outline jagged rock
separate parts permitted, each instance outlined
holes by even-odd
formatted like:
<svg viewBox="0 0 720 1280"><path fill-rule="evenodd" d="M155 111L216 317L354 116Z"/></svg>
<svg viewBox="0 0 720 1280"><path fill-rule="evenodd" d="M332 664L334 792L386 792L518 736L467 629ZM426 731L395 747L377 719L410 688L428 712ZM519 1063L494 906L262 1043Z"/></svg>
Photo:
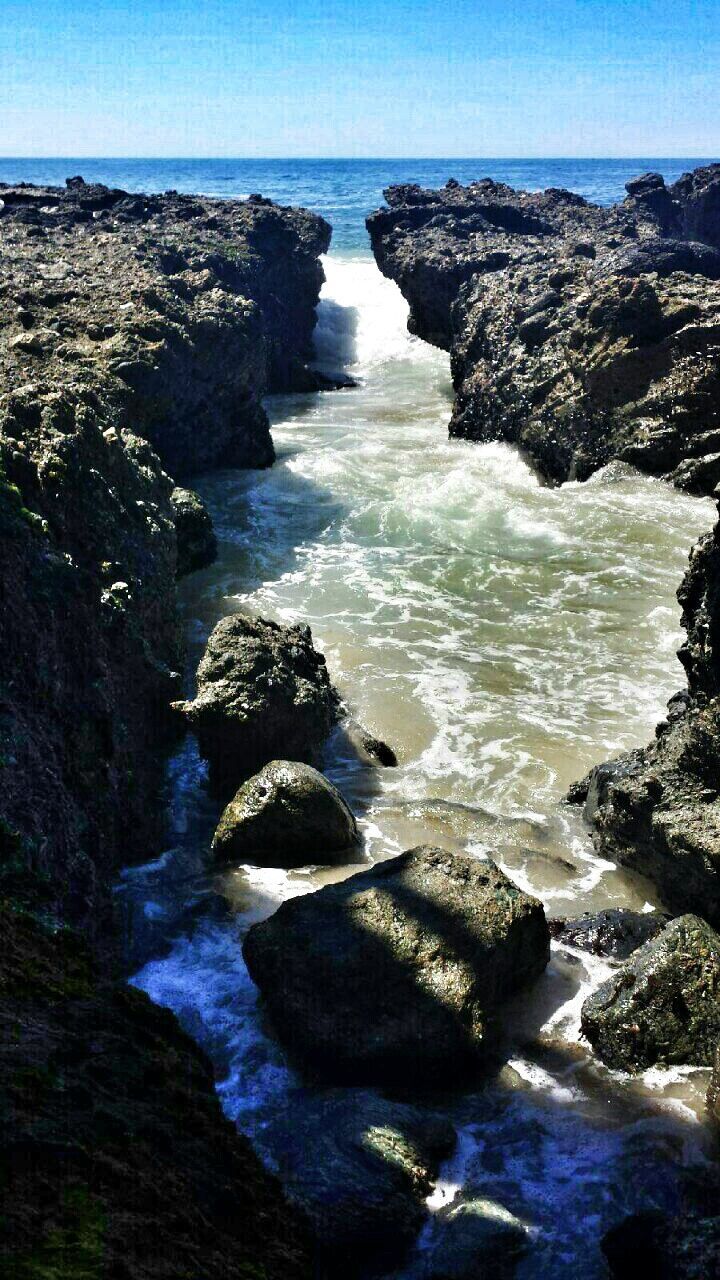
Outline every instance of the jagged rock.
<svg viewBox="0 0 720 1280"><path fill-rule="evenodd" d="M321 1274L365 1275L398 1262L418 1234L426 1214L424 1202L431 1190L441 1162L451 1154L456 1140L454 1130L447 1120L403 1103L387 1100L367 1091L343 1090L303 1096L293 1108L291 1123L285 1115L272 1122L263 1139L277 1154L278 1171L285 1193L302 1210L311 1225L322 1259Z"/></svg>
<svg viewBox="0 0 720 1280"><path fill-rule="evenodd" d="M324 656L313 647L310 629L305 626L283 626L267 620L235 614L220 621L211 633L197 673L197 693L194 700L178 705L198 738L202 753L209 759L216 780L221 789L232 787L270 761L280 758L306 762L312 759L338 718L340 705L326 668Z"/></svg>
<svg viewBox="0 0 720 1280"><path fill-rule="evenodd" d="M496 1201L479 1198L464 1199L437 1213L434 1228L434 1247L418 1270L418 1280L478 1280L482 1277L494 1280L508 1280L514 1273L518 1263L529 1247L528 1233L521 1221Z"/></svg>
<svg viewBox="0 0 720 1280"><path fill-rule="evenodd" d="M604 209L566 191L520 192L489 179L432 192L408 184L386 190L387 205L366 221L380 270L398 283L410 305L410 330L450 351L456 397L450 433L474 440L505 440L520 446L549 480L583 479L616 457L698 492L710 493L720 477L717 449L707 440L720 428L720 298L715 284L720 274L718 197L720 166L710 166L667 188L660 174L649 174L628 184L628 199Z"/></svg>
<svg viewBox="0 0 720 1280"><path fill-rule="evenodd" d="M210 1062L179 1026L172 1014L135 989L98 980L84 947L71 931L37 923L29 914L0 905L3 945L0 960L0 1099L3 1139L0 1161L4 1206L0 1222L0 1271L4 1278L122 1276L126 1280L176 1280L181 1274L223 1280L230 1276L261 1276L271 1280L309 1280L313 1274L309 1234L300 1215L283 1196L278 1182L265 1171L247 1140L221 1113Z"/></svg>
<svg viewBox="0 0 720 1280"><path fill-rule="evenodd" d="M193 491L176 486L171 495L171 500L174 511L177 542L177 576L182 577L189 573L213 563L217 555L217 542L210 515L200 497Z"/></svg>
<svg viewBox="0 0 720 1280"><path fill-rule="evenodd" d="M274 760L243 784L224 811L213 838L212 852L216 860L279 867L289 867L351 861L359 836L354 816L338 790L324 776L311 766L293 761Z"/></svg>
<svg viewBox="0 0 720 1280"><path fill-rule="evenodd" d="M331 1081L453 1084L487 1060L492 1050L495 1013L509 996L541 975L549 958L549 935L541 903L521 892L492 862L422 846L310 895L286 901L271 918L252 927L244 941L244 957L283 1041L310 1067Z"/></svg>
<svg viewBox="0 0 720 1280"><path fill-rule="evenodd" d="M640 912L620 908L603 910L593 914L586 913L578 918L549 920L550 933L554 939L597 955L607 956L617 960L625 960L639 947L657 936L671 919L667 914L659 912Z"/></svg>
<svg viewBox="0 0 720 1280"><path fill-rule="evenodd" d="M275 456L261 396L268 390L286 390L304 386L323 273L318 256L328 249L331 231L325 220L307 211L249 202L182 195L134 195L79 181L64 189L0 186L4 207L0 230L5 267L0 313L5 342L0 345L0 372L10 384L29 378L67 378L69 369L116 407L126 421L154 447L174 478L214 465L267 466Z"/></svg>
<svg viewBox="0 0 720 1280"><path fill-rule="evenodd" d="M713 1069L707 1093L707 1104L708 1110L715 1124L720 1127L720 1044L715 1052L715 1056L713 1062Z"/></svg>
<svg viewBox="0 0 720 1280"><path fill-rule="evenodd" d="M634 952L630 961L589 996L582 1007L582 1031L606 1064L632 1072L661 1063L710 1065L720 1036L720 938L704 920L688 914L669 923L659 935Z"/></svg>

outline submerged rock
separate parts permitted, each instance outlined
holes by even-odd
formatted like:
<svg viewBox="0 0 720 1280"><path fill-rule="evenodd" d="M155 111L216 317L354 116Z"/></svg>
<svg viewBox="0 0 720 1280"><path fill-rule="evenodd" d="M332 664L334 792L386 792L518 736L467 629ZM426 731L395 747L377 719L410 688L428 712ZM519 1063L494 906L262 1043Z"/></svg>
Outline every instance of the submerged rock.
<svg viewBox="0 0 720 1280"><path fill-rule="evenodd" d="M357 825L354 816L338 790L312 766L292 761L274 760L243 784L223 813L213 838L212 852L216 860L287 868L310 864L349 861L359 840Z"/></svg>
<svg viewBox="0 0 720 1280"><path fill-rule="evenodd" d="M175 515L175 523L177 543L177 576L182 577L189 573L213 563L217 556L217 541L209 512L198 495L192 490L176 487L171 494L171 500Z"/></svg>
<svg viewBox="0 0 720 1280"><path fill-rule="evenodd" d="M306 1214L321 1253L321 1274L366 1275L369 1268L387 1267L399 1261L417 1236L427 1212L424 1202L431 1190L441 1162L453 1152L456 1134L449 1122L431 1113L363 1091L334 1091L298 1098L289 1123L286 1115L277 1118L263 1135L271 1150L277 1153L278 1173L287 1196Z"/></svg>
<svg viewBox="0 0 720 1280"><path fill-rule="evenodd" d="M582 1031L599 1055L609 1066L633 1072L658 1064L678 1064L711 1065L720 1036L720 937L704 920L690 914L674 919L658 936L634 952L631 960L590 995L582 1006Z"/></svg>
<svg viewBox="0 0 720 1280"><path fill-rule="evenodd" d="M557 940L597 955L606 956L619 960L627 959L637 948L658 935L671 919L667 914L658 912L641 912L619 908L606 909L594 914L586 913L577 918L548 920L551 936Z"/></svg>
<svg viewBox="0 0 720 1280"><path fill-rule="evenodd" d="M197 693L194 700L178 705L198 738L202 754L209 759L214 779L222 789L232 787L270 761L281 758L307 762L314 757L339 716L340 703L327 672L324 656L314 648L308 626L287 626L237 613L220 621L210 635L197 675Z"/></svg>
<svg viewBox="0 0 720 1280"><path fill-rule="evenodd" d="M252 978L258 984L279 1035L292 1051L321 1076L338 1082L454 1085L487 1060L493 1048L495 1014L505 999L541 975L549 959L549 935L542 905L518 889L492 862L422 846L312 894L285 902L271 918L251 928L242 949Z"/></svg>

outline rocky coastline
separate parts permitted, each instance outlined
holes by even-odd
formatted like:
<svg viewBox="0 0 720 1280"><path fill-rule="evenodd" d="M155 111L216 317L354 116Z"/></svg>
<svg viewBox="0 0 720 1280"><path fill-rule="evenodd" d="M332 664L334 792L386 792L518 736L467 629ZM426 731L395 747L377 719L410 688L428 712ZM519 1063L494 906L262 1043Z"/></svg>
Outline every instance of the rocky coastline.
<svg viewBox="0 0 720 1280"><path fill-rule="evenodd" d="M196 496L173 482L208 466L267 466L275 456L261 397L269 392L320 385L308 364L330 228L321 217L255 197L242 201L130 194L71 178L65 188L0 187L0 643L3 655L0 697L0 888L4 939L0 1009L4 1026L2 1274L18 1277L107 1275L168 1278L201 1270L203 1275L309 1276L310 1248L306 1230L250 1147L221 1116L209 1063L168 1014L124 987L122 948L113 910L112 879L120 867L161 848L162 812L158 797L165 749L180 730L169 704L182 693L183 645L176 606L175 578L213 557L211 521Z"/></svg>
<svg viewBox="0 0 720 1280"><path fill-rule="evenodd" d="M340 792L318 771L323 744L337 727L372 766L393 767L394 751L352 722L308 629L232 613L211 631L191 698L183 698L184 651L174 586L216 554L212 521L196 493L176 484L209 467L267 467L275 457L262 398L269 391L322 389L328 381L311 370L313 328L330 228L319 216L265 201L134 195L69 179L66 188L0 187L0 635L0 881L3 1159L0 1261L11 1280L246 1276L264 1280L380 1274L403 1262L426 1217L425 1200L456 1143L455 1128L423 1096L487 1080L506 1060L503 1009L543 978L552 938L610 958L616 968L583 1004L582 1028L598 1059L631 1075L651 1065L715 1065L708 1109L719 1118L720 858L718 580L720 523L695 548L679 594L687 640L680 654L689 680L650 747L598 767L573 789L602 853L656 882L671 915L611 911L555 922L491 860L424 845L289 901L247 933L242 951L274 1034L311 1088L276 1181L218 1105L212 1065L170 1014L127 985L112 886L119 868L161 849L160 783L168 746L189 730L208 764L211 791L225 805L207 855L214 866L243 861L276 868L349 863L360 855L357 820ZM617 459L707 495L720 479L720 165L666 185L654 174L629 183L626 202L603 210L568 192L519 193L490 180L436 192L394 187L368 225L378 263L409 299L413 332L451 351L456 394L451 433L519 444L549 482L579 479ZM626 1275L628 1249L688 1280L717 1259L717 1187L688 1186L684 1212L623 1223L603 1243L612 1275ZM425 1280L466 1280L482 1255L507 1276L532 1244L520 1220L477 1197L437 1215L441 1244L420 1263Z"/></svg>

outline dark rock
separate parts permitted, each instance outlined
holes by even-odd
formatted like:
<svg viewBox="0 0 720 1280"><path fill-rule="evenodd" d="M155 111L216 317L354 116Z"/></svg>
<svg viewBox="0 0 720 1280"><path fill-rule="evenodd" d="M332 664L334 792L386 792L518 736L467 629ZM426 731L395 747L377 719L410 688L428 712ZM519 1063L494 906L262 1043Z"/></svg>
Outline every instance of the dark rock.
<svg viewBox="0 0 720 1280"><path fill-rule="evenodd" d="M355 818L340 793L324 776L311 766L297 762L276 760L267 765L242 785L223 813L213 838L212 853L217 861L284 867L352 861L359 839Z"/></svg>
<svg viewBox="0 0 720 1280"><path fill-rule="evenodd" d="M142 992L98 980L83 944L68 930L51 928L1 904L0 915L3 943L0 964L0 1101L3 1139L0 1166L4 1206L0 1222L0 1271L5 1278L120 1276L125 1280L173 1280L182 1275L224 1280L229 1276L261 1276L269 1280L308 1280L313 1275L309 1235L300 1214L285 1200L277 1180L265 1172L249 1143L221 1113L210 1063L168 1011L152 1004Z"/></svg>
<svg viewBox="0 0 720 1280"><path fill-rule="evenodd" d="M447 1121L431 1113L363 1091L330 1091L300 1098L293 1108L292 1121L280 1116L263 1136L271 1149L278 1152L278 1173L285 1192L307 1217L321 1253L321 1274L361 1275L398 1263L421 1229L426 1213L424 1199L430 1194L441 1161L450 1156L455 1144L455 1131Z"/></svg>
<svg viewBox="0 0 720 1280"><path fill-rule="evenodd" d="M582 1009L582 1031L601 1058L610 1066L633 1072L659 1063L710 1065L720 1036L720 937L698 916L686 915L674 920L655 938L634 952L631 960L587 998Z"/></svg>
<svg viewBox="0 0 720 1280"><path fill-rule="evenodd" d="M436 1215L435 1228L436 1244L418 1273L428 1280L478 1280L482 1277L494 1280L508 1280L514 1273L518 1263L529 1247L528 1233L520 1220L495 1201L478 1198L454 1203Z"/></svg>
<svg viewBox="0 0 720 1280"><path fill-rule="evenodd" d="M519 192L489 180L429 192L408 185L387 190L387 205L367 220L379 269L398 283L410 305L409 328L427 340L450 351L456 396L450 434L476 440L506 440L521 447L549 480L583 479L616 457L651 472L665 474L693 492L710 493L720 474L717 459L704 461L703 437L720 426L720 299L713 283L720 277L720 166L710 166L667 188L659 174L648 174L629 184L625 203L602 209L563 191Z"/></svg>
<svg viewBox="0 0 720 1280"><path fill-rule="evenodd" d="M174 511L177 542L177 576L180 577L213 563L217 556L217 541L209 512L200 498L194 491L177 487L171 493L171 500Z"/></svg>
<svg viewBox="0 0 720 1280"><path fill-rule="evenodd" d="M693 1213L674 1216L660 1211L648 1211L631 1216L607 1232L602 1241L602 1248L614 1280L636 1280L639 1275L652 1280L707 1280L720 1274L720 1216L708 1217Z"/></svg>
<svg viewBox="0 0 720 1280"><path fill-rule="evenodd" d="M554 939L597 955L608 956L617 960L625 960L639 947L658 935L669 922L670 917L664 913L654 912L645 913L620 908L604 910L593 914L586 913L575 919L552 919L548 921L551 935Z"/></svg>
<svg viewBox="0 0 720 1280"><path fill-rule="evenodd" d="M713 1069L707 1093L707 1106L711 1117L715 1124L720 1128L720 1045L716 1050L713 1065Z"/></svg>
<svg viewBox="0 0 720 1280"><path fill-rule="evenodd" d="M251 974L259 986L279 1034L292 1051L328 1080L360 1083L432 1083L451 1086L487 1060L492 1048L494 1015L505 999L540 976L549 958L549 936L542 905L516 888L492 862L423 846L310 895L285 902L270 919L252 927L242 948Z"/></svg>
<svg viewBox="0 0 720 1280"><path fill-rule="evenodd" d="M211 633L197 675L197 693L194 701L178 704L198 738L202 752L209 760L220 789L232 788L270 761L278 758L311 762L339 716L340 705L326 668L324 656L314 649L308 626L282 626L271 621L234 614L220 621Z"/></svg>

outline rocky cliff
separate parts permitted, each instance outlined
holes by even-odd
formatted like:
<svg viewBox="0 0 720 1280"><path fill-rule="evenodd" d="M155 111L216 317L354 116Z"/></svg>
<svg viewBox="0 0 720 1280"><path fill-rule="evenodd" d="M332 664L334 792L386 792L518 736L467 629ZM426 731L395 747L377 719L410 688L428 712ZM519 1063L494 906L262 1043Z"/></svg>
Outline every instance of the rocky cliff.
<svg viewBox="0 0 720 1280"><path fill-rule="evenodd" d="M157 851L161 830L158 794L164 745L174 731L168 705L179 693L182 650L175 605L175 577L212 553L212 532L201 506L169 478L214 465L265 466L274 454L261 398L267 390L315 385L307 364L330 229L321 218L254 197L242 203L177 196L132 196L72 179L66 190L0 187L0 810L0 905L4 943L0 973L0 1009L7 1051L0 1072L3 1147L3 1275L22 1277L113 1275L132 1277L308 1275L304 1232L251 1151L221 1119L209 1066L168 1016L108 979L117 958L111 906L111 878L121 864ZM74 953L81 937L96 953L75 973Z"/></svg>
<svg viewBox="0 0 720 1280"><path fill-rule="evenodd" d="M604 209L562 189L527 194L488 179L463 187L452 180L439 192L406 185L386 190L387 205L367 220L375 257L383 273L397 282L410 305L410 329L419 336L450 351L456 395L450 433L475 440L504 440L519 445L550 480L582 479L616 457L698 492L710 493L720 478L720 181L720 165L694 171L668 189L660 175L648 174L627 184L626 201Z"/></svg>

